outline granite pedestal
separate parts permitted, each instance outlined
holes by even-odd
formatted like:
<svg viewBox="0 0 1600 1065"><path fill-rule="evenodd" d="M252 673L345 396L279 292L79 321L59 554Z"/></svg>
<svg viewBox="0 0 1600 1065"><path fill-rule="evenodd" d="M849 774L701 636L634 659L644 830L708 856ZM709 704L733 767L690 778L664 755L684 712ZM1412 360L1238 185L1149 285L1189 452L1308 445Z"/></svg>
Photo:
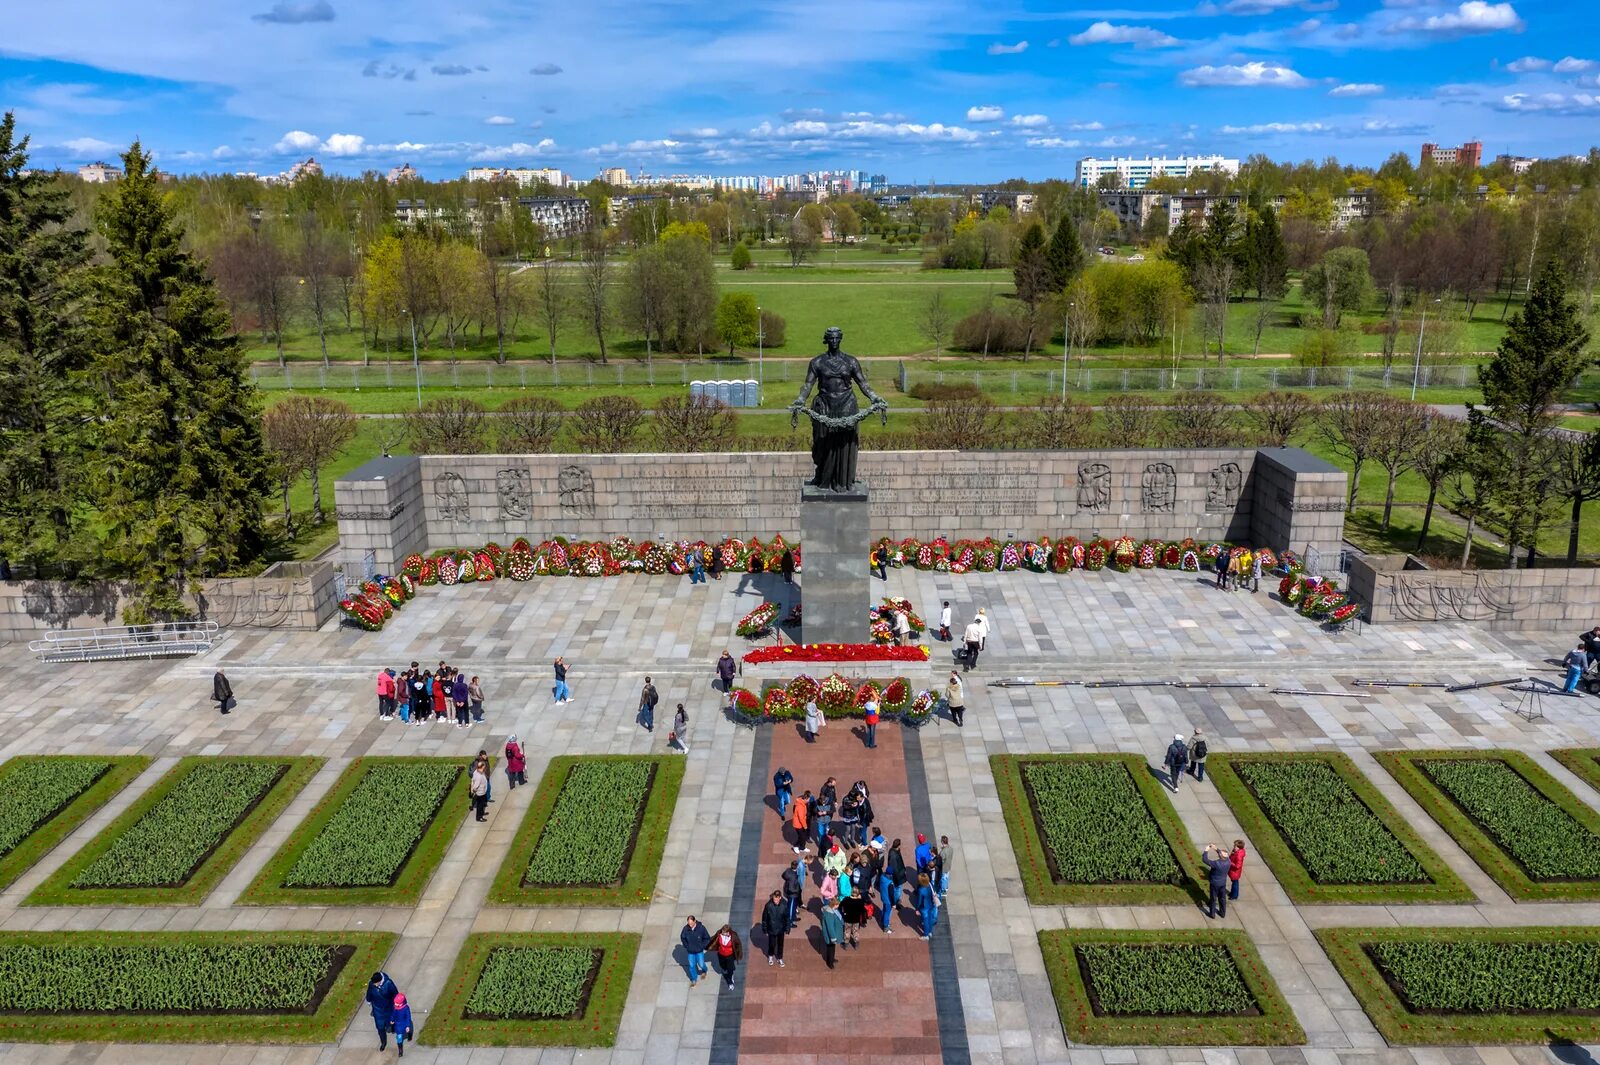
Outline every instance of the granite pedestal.
<svg viewBox="0 0 1600 1065"><path fill-rule="evenodd" d="M802 637L805 643L862 643L868 641L868 611L870 600L870 576L867 565L870 546L870 504L866 485L859 482L851 489L840 493L804 486L801 491L800 520L802 551Z"/></svg>

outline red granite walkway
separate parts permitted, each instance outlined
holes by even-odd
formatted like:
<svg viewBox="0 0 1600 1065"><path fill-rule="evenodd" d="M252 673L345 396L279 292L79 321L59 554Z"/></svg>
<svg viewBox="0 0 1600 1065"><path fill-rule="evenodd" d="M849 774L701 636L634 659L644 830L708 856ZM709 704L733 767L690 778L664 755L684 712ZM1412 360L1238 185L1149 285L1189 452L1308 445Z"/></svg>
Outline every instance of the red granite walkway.
<svg viewBox="0 0 1600 1065"><path fill-rule="evenodd" d="M769 788L767 817L762 834L756 907L751 919L739 1061L761 1065L820 1065L826 1063L920 1062L935 1065L941 1061L928 943L920 939L916 915L905 907L892 919L893 934L885 935L874 921L863 931L858 949L840 948L835 969L829 972L823 960L818 908L820 873L813 860L799 927L786 938L786 967L767 966L759 921L761 910L794 856L788 828L779 818ZM836 777L841 796L856 779L867 781L877 822L888 839L900 838L907 865L911 864L917 830L928 832L931 826L912 826L903 744L898 725L880 725L876 749L864 748L859 722L832 721L809 746L800 731L790 724L776 726L767 778L782 764L794 775L796 797L807 788L815 792L829 775Z"/></svg>

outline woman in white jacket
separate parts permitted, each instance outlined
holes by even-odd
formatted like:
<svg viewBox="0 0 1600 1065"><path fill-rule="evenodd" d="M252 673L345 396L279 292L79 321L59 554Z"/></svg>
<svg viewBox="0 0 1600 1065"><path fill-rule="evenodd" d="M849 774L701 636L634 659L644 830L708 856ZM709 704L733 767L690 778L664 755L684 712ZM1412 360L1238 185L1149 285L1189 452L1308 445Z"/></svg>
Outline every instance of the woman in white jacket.
<svg viewBox="0 0 1600 1065"><path fill-rule="evenodd" d="M804 724L807 742L810 743L815 742L816 734L825 724L825 718L816 702L812 700L807 703L806 707Z"/></svg>

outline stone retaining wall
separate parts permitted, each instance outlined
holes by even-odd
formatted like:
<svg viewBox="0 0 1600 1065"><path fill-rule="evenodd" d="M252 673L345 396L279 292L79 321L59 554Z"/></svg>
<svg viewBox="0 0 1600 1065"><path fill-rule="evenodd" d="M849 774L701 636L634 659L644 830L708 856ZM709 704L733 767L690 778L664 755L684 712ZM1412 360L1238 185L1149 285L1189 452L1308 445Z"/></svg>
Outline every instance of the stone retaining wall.
<svg viewBox="0 0 1600 1065"><path fill-rule="evenodd" d="M1600 622L1600 568L1551 568L1507 570L1427 570L1405 556L1368 556L1352 559L1349 574L1349 591L1356 600L1368 604L1367 620L1372 623L1469 622L1498 630L1571 628L1573 635Z"/></svg>

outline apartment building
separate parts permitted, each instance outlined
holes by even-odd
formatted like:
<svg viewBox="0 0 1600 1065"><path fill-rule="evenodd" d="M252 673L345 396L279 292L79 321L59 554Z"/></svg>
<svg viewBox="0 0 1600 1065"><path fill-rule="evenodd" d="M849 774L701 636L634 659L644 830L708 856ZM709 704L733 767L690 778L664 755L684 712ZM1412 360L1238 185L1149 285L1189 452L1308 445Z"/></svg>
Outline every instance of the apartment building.
<svg viewBox="0 0 1600 1065"><path fill-rule="evenodd" d="M1084 158L1077 163L1076 182L1083 187L1095 187L1103 176L1113 174L1118 175L1120 187L1137 190L1156 177L1173 177L1186 178L1198 172L1219 172L1235 176L1240 170L1240 161L1217 155L1193 156L1181 155L1177 157L1138 157Z"/></svg>
<svg viewBox="0 0 1600 1065"><path fill-rule="evenodd" d="M101 184L117 181L123 177L123 170L101 161L97 161L77 168L77 174L79 178L87 183Z"/></svg>

